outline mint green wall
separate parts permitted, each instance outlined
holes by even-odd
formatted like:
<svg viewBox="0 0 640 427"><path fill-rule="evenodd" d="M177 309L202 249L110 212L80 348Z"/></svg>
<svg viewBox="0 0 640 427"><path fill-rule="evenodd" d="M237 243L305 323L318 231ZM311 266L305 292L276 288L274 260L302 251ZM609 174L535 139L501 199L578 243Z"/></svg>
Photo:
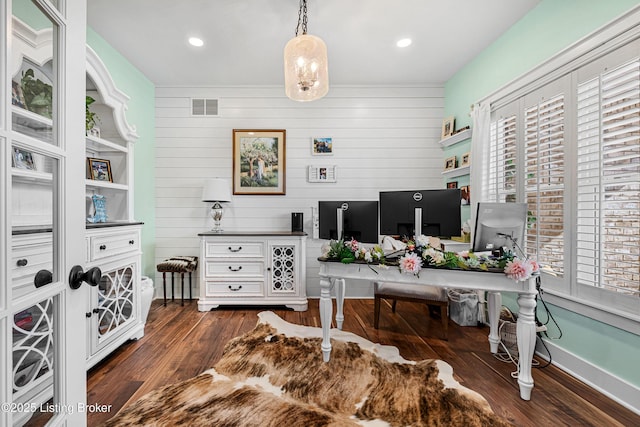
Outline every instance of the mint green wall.
<svg viewBox="0 0 640 427"><path fill-rule="evenodd" d="M135 175L134 173L135 199L134 208L136 220L144 222L142 234L142 274L152 277L155 275L155 177L154 169L155 149L155 86L137 69L92 29L87 28L87 43L97 54L105 64L114 81L117 88L125 93L130 97L126 114L128 123L136 127L139 138L134 145Z"/></svg>
<svg viewBox="0 0 640 427"><path fill-rule="evenodd" d="M468 115L471 104L479 100L548 59L552 56L640 3L632 0L543 0L541 3L450 79L445 86L445 116L456 116L456 129L472 123ZM635 386L640 388L640 371L637 367L637 362L640 358L640 336L613 327L555 306L549 306L563 333L562 339L553 342L570 353L592 363ZM514 309L518 308L515 299L505 295L502 302ZM469 151L470 142L466 142L461 147L455 146L458 152ZM550 336L557 336L556 330L550 328ZM445 157L453 155L446 151Z"/></svg>

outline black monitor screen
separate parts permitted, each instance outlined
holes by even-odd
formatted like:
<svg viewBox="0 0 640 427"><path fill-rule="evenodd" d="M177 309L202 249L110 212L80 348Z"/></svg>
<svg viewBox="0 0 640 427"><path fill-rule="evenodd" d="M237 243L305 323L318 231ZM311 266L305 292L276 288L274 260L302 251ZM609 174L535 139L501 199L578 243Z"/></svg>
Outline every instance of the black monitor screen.
<svg viewBox="0 0 640 427"><path fill-rule="evenodd" d="M415 208L422 208L422 235L438 237L448 237L461 235L461 193L459 189L438 189L434 190L421 190L380 192L380 235L395 235L411 237L415 235Z"/></svg>
<svg viewBox="0 0 640 427"><path fill-rule="evenodd" d="M378 243L379 238L378 229L378 201L319 201L319 237L322 239L330 239L337 240L341 237L346 241L353 239L365 243ZM342 209L343 225L343 235L338 237L337 216L337 210Z"/></svg>
<svg viewBox="0 0 640 427"><path fill-rule="evenodd" d="M482 202L478 204L474 236L473 251L475 252L499 250L499 249L505 247L515 252L524 250L524 239L527 220L527 203L496 203Z"/></svg>

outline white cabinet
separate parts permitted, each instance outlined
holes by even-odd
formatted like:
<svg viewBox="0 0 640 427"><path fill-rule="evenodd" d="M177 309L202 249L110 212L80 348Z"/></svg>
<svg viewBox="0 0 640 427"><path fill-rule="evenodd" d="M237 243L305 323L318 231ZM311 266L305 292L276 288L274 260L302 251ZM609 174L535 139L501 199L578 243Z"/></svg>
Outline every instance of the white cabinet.
<svg viewBox="0 0 640 427"><path fill-rule="evenodd" d="M127 340L141 338L144 334L144 324L141 320L140 304L141 254L140 246L141 224L87 229L88 263L85 270L95 266L101 268L102 276L99 284L91 289L87 305L87 368L90 368Z"/></svg>
<svg viewBox="0 0 640 427"><path fill-rule="evenodd" d="M304 233L277 232L267 233L239 233L227 232L221 233L207 232L199 234L201 239L200 262L200 296L197 307L201 311L207 311L222 305L283 305L298 311L306 311L308 304L306 294L305 247L306 237Z"/></svg>

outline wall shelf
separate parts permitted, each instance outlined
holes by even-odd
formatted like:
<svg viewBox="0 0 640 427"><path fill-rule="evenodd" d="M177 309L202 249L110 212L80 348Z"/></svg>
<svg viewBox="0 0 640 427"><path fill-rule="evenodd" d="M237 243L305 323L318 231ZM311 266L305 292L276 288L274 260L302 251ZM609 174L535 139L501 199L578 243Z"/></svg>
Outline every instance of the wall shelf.
<svg viewBox="0 0 640 427"><path fill-rule="evenodd" d="M91 180L87 179L86 182L86 186L90 188L105 188L117 190L121 190L126 191L130 189L128 185L119 184L106 181Z"/></svg>
<svg viewBox="0 0 640 427"><path fill-rule="evenodd" d="M442 148L444 148L465 140L470 138L472 134L471 128L466 130L462 131L455 134L440 141L439 142Z"/></svg>
<svg viewBox="0 0 640 427"><path fill-rule="evenodd" d="M444 171L441 174L447 178L452 178L470 174L470 165L467 166L461 167Z"/></svg>

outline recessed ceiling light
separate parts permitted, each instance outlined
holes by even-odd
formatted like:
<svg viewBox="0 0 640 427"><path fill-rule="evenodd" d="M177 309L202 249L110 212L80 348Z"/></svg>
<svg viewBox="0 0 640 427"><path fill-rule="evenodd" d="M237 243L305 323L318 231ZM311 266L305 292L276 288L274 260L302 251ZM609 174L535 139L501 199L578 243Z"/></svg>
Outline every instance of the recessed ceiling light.
<svg viewBox="0 0 640 427"><path fill-rule="evenodd" d="M397 42L397 46L402 48L405 47L406 47L412 44L412 40L409 38L406 38L402 39Z"/></svg>
<svg viewBox="0 0 640 427"><path fill-rule="evenodd" d="M188 40L189 43L194 46L199 47L203 46L204 44L203 40L199 38L195 37L190 37Z"/></svg>

